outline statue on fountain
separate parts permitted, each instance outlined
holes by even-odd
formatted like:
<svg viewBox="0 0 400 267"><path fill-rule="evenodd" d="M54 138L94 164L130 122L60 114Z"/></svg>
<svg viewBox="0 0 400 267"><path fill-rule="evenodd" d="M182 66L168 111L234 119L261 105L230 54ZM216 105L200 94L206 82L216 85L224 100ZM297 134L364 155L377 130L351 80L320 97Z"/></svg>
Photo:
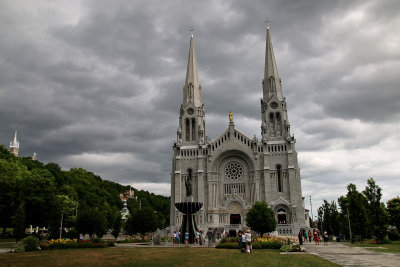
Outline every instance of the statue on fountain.
<svg viewBox="0 0 400 267"><path fill-rule="evenodd" d="M189 243L194 244L195 232L199 230L196 223L194 215L200 210L203 204L198 202L193 202L192 189L192 170L189 168L187 177L185 179L185 183L186 193L185 202L175 203L175 207L181 212L183 213L183 218L181 227L180 232L183 233L189 232ZM184 239L182 237L181 243L184 243Z"/></svg>

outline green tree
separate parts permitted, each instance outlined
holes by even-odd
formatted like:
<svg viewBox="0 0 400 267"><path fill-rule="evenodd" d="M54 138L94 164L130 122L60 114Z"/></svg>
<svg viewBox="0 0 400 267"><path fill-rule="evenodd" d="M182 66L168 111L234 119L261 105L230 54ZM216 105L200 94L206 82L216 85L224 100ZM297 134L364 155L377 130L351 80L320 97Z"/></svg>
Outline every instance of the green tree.
<svg viewBox="0 0 400 267"><path fill-rule="evenodd" d="M318 220L320 224L319 228L320 228L321 231L326 231L330 234L334 234L338 235L340 232L340 221L339 212L337 208L337 205L335 201L330 202L330 203L325 200L324 201L322 205L322 206L318 208Z"/></svg>
<svg viewBox="0 0 400 267"><path fill-rule="evenodd" d="M367 200L363 194L357 191L356 185L350 183L347 187L348 192L346 196L341 196L338 200L342 213L342 224L346 230L345 232L348 233L347 222L347 208L349 211L351 224L352 234L359 235L362 237L367 237L368 231L368 219L366 207L368 204Z"/></svg>
<svg viewBox="0 0 400 267"><path fill-rule="evenodd" d="M24 237L25 233L26 225L25 207L25 203L22 201L19 205L16 211L14 218L14 237L15 237L17 242Z"/></svg>
<svg viewBox="0 0 400 267"><path fill-rule="evenodd" d="M389 219L389 216L383 203L381 203L382 191L380 187L376 184L373 178L368 178L366 189L363 192L368 202L367 209L369 220L370 226L370 230L374 235L376 239L382 243L387 231Z"/></svg>
<svg viewBox="0 0 400 267"><path fill-rule="evenodd" d="M101 238L107 231L107 220L105 215L97 208L85 208L81 210L79 210L77 221L77 225L76 225L78 232L85 234L87 234L92 238L93 238L95 233L97 237Z"/></svg>
<svg viewBox="0 0 400 267"><path fill-rule="evenodd" d="M263 202L256 202L250 209L246 215L246 222L249 227L253 230L260 233L262 236L262 234L271 232L275 230L277 224L274 213L272 210L265 201L261 201Z"/></svg>
<svg viewBox="0 0 400 267"><path fill-rule="evenodd" d="M116 241L118 237L122 227L122 220L120 211L116 210L113 214L113 218L112 223L110 228L112 229L112 234L114 237Z"/></svg>
<svg viewBox="0 0 400 267"><path fill-rule="evenodd" d="M390 216L390 221L391 225L395 226L399 232L400 230L400 197L397 197L392 199L387 202L387 210Z"/></svg>
<svg viewBox="0 0 400 267"><path fill-rule="evenodd" d="M126 229L127 233L132 234L138 233L142 234L142 237L147 233L155 231L157 228L157 218L153 210L149 207L143 207L131 215L128 219L126 223Z"/></svg>

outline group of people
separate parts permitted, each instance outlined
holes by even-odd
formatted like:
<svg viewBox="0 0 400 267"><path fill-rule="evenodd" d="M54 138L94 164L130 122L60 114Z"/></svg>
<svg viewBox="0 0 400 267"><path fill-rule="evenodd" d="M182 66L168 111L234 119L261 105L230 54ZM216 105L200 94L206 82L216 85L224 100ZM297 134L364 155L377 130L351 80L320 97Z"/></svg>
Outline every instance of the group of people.
<svg viewBox="0 0 400 267"><path fill-rule="evenodd" d="M304 244L302 243L309 241L307 242L311 243L313 239L315 243L317 245L319 245L321 239L323 238L324 244L326 247L329 240L329 236L327 232L325 231L322 237L320 231L317 229L313 229L313 232L310 231L312 230L305 231L307 230L300 230L298 234L298 237L300 245Z"/></svg>
<svg viewBox="0 0 400 267"><path fill-rule="evenodd" d="M252 253L252 246L251 241L252 243L252 238L250 230L245 231L243 232L240 230L239 229L238 236L238 247L239 251L246 253Z"/></svg>
<svg viewBox="0 0 400 267"><path fill-rule="evenodd" d="M194 243L195 245L199 245L202 244L202 237L203 233L202 230L196 230L194 234ZM181 242L182 235L180 231L174 231L173 236L173 244L180 244ZM189 245L189 232L186 231L184 235L184 241L185 247L188 247ZM210 240L210 238L208 239ZM210 243L210 241L208 242ZM208 233L207 234L208 236Z"/></svg>

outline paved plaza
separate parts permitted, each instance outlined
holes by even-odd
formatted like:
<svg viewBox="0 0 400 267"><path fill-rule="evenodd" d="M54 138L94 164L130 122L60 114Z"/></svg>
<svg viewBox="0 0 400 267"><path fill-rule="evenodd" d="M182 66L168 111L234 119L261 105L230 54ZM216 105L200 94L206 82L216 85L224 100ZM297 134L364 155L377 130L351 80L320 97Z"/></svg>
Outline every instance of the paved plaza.
<svg viewBox="0 0 400 267"><path fill-rule="evenodd" d="M328 260L337 264L344 266L369 266L386 267L400 266L400 254L378 252L370 249L358 247L353 247L349 246L344 243L330 242L328 246L324 246L322 242L318 247L313 243L307 243L303 245L303 246L308 253L315 255Z"/></svg>

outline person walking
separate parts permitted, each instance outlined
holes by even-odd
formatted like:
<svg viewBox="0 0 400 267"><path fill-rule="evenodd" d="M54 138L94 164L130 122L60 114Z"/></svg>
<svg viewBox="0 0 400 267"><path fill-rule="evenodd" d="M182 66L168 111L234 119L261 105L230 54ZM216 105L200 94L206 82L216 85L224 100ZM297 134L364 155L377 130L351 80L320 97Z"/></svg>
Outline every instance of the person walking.
<svg viewBox="0 0 400 267"><path fill-rule="evenodd" d="M251 234L250 230L247 230L245 237L246 241L246 252L248 253L252 253L252 249L251 240L252 242Z"/></svg>
<svg viewBox="0 0 400 267"><path fill-rule="evenodd" d="M303 245L303 234L301 229L298 234L298 238L300 246L301 245Z"/></svg>
<svg viewBox="0 0 400 267"><path fill-rule="evenodd" d="M242 232L243 231L239 230L238 235L238 247L239 251L241 251L242 239Z"/></svg>
<svg viewBox="0 0 400 267"><path fill-rule="evenodd" d="M309 243L313 242L312 241L312 235L311 230L308 231L308 235Z"/></svg>
<svg viewBox="0 0 400 267"><path fill-rule="evenodd" d="M324 242L324 246L325 246L329 245L327 244L329 240L329 237L327 231L325 231L323 237Z"/></svg>
<svg viewBox="0 0 400 267"><path fill-rule="evenodd" d="M304 230L303 234L304 232L304 242L305 244L308 240L308 234L306 230Z"/></svg>
<svg viewBox="0 0 400 267"><path fill-rule="evenodd" d="M319 245L319 238L317 230L314 229L313 233L314 239L314 241L316 245Z"/></svg>
<svg viewBox="0 0 400 267"><path fill-rule="evenodd" d="M210 227L207 232L208 243L208 247L212 247L212 244L213 232Z"/></svg>
<svg viewBox="0 0 400 267"><path fill-rule="evenodd" d="M189 232L185 232L185 247L188 247L189 242L188 244L189 240Z"/></svg>

